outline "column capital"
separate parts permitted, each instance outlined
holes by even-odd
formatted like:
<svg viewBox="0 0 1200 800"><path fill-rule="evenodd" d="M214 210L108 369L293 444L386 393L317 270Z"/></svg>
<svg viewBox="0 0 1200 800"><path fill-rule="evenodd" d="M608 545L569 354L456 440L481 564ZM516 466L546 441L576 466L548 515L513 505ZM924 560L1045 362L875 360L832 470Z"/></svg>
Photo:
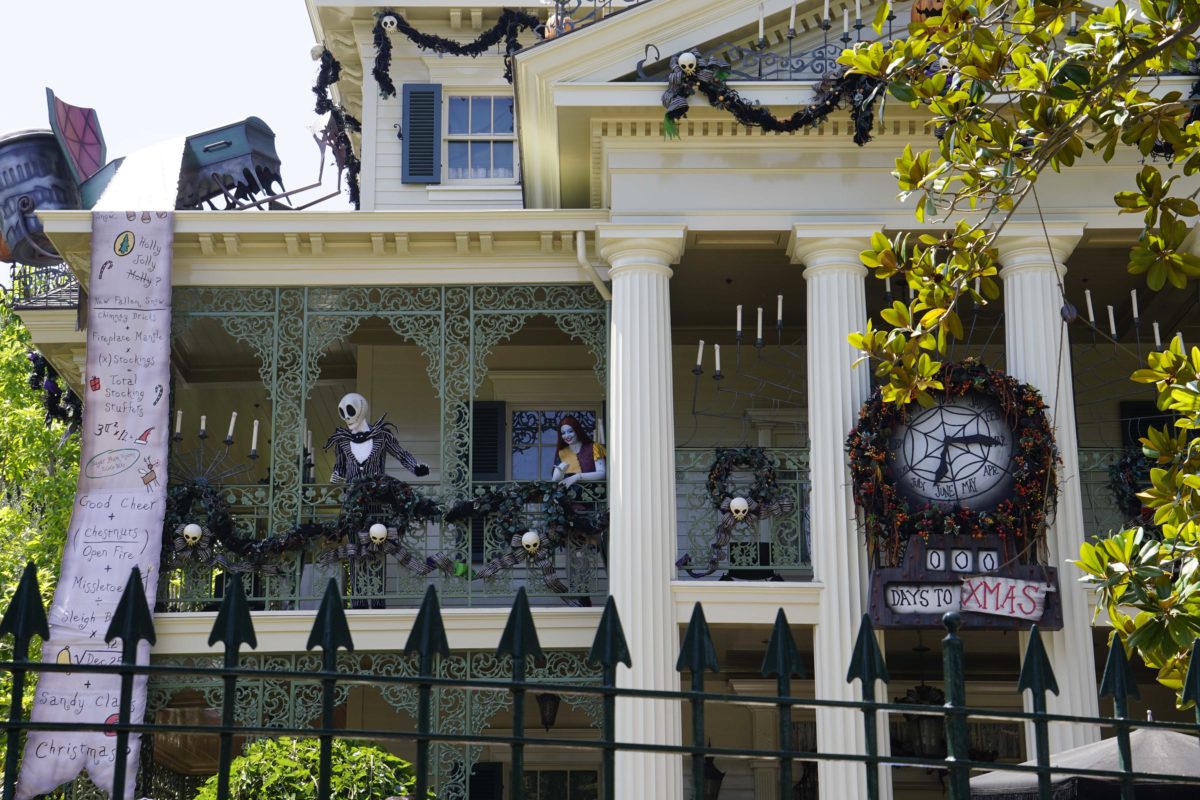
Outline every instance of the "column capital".
<svg viewBox="0 0 1200 800"><path fill-rule="evenodd" d="M687 229L681 225L602 224L596 227L596 240L598 253L610 266L610 276L614 276L624 270L640 268L661 271L671 275L670 265L678 262L684 251Z"/></svg>
<svg viewBox="0 0 1200 800"><path fill-rule="evenodd" d="M1040 222L1022 222L1007 224L994 243L998 250L1002 278L1025 270L1055 268L1061 276L1065 272L1065 263L1081 240L1085 225L1081 222L1047 223L1044 228Z"/></svg>
<svg viewBox="0 0 1200 800"><path fill-rule="evenodd" d="M787 246L787 253L793 264L803 264L805 279L819 272L833 269L850 272L863 277L867 272L858 255L869 246L871 236L878 229L860 224L795 224L792 229Z"/></svg>

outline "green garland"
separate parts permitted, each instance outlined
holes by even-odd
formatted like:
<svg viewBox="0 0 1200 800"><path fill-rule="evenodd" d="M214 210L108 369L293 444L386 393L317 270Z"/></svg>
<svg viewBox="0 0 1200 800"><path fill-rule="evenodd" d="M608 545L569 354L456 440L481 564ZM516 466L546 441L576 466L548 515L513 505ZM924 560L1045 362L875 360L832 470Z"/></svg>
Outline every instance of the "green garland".
<svg viewBox="0 0 1200 800"><path fill-rule="evenodd" d="M859 422L849 435L847 445L855 502L860 510L869 549L877 565L898 565L909 537L935 534L974 536L994 534L1011 543L1015 552L1029 548L1032 552L1043 543L1046 524L1057 494L1055 467L1059 459L1045 405L1038 390L971 358L959 364L944 364L940 375L945 399L975 391L983 394L998 403L1016 437L1013 458L1014 495L991 509L977 512L965 506L946 510L928 502L916 508L899 490L891 470L889 441L894 427L906 419L910 408L884 402L878 388L861 410Z"/></svg>
<svg viewBox="0 0 1200 800"><path fill-rule="evenodd" d="M774 459L762 448L756 447L739 448L717 448L715 459L709 471L706 486L709 498L714 508L719 510L725 501L735 496L731 475L735 470L742 469L753 473L754 479L748 493L741 495L762 507L767 507L780 498L780 488L777 483Z"/></svg>
<svg viewBox="0 0 1200 800"><path fill-rule="evenodd" d="M342 537L353 537L359 532L368 528L368 518L372 516L372 506L384 507L386 516L371 520L397 529L402 537L406 533L411 523L432 521L442 515L437 501L421 497L408 484L387 476L380 478L367 478L351 482L348 486L343 498L342 510L338 517L337 530Z"/></svg>
<svg viewBox="0 0 1200 800"><path fill-rule="evenodd" d="M1154 461L1143 454L1140 448L1131 447L1115 462L1109 466L1109 489L1125 523L1150 527L1153 515L1138 496L1139 492L1145 491L1150 485L1150 470Z"/></svg>

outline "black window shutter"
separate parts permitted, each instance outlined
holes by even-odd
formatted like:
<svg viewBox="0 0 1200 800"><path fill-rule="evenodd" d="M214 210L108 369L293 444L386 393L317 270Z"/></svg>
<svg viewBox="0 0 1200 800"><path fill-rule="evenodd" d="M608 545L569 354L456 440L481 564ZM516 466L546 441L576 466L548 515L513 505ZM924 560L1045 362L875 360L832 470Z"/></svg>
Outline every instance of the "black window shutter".
<svg viewBox="0 0 1200 800"><path fill-rule="evenodd" d="M506 446L506 432L505 403L501 401L474 401L473 407L472 452L472 478L476 481L504 481L506 476L505 462Z"/></svg>
<svg viewBox="0 0 1200 800"><path fill-rule="evenodd" d="M441 84L404 84L402 88L402 126L403 134L402 183L436 184L441 182Z"/></svg>

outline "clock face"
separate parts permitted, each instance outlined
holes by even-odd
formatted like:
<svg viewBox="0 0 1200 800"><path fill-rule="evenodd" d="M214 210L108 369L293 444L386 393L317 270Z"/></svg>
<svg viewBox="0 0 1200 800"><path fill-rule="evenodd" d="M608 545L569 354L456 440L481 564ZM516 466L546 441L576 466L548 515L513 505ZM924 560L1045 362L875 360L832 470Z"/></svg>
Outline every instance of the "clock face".
<svg viewBox="0 0 1200 800"><path fill-rule="evenodd" d="M989 510L1011 495L1014 479L1012 473L1013 435L998 404L982 394L970 392L929 408L915 410L907 422L895 428L890 442L893 473L898 490L917 505L931 503L944 509L966 506L975 511Z"/></svg>

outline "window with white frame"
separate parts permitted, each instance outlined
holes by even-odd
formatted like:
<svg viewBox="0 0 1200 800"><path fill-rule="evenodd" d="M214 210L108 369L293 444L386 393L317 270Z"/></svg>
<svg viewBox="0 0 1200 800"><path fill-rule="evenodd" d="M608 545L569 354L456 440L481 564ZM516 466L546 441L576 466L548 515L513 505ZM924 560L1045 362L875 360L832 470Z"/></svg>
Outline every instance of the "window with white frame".
<svg viewBox="0 0 1200 800"><path fill-rule="evenodd" d="M451 181L485 181L510 182L516 179L516 153L514 127L513 96L493 95L451 95L447 101L446 148L446 180Z"/></svg>

